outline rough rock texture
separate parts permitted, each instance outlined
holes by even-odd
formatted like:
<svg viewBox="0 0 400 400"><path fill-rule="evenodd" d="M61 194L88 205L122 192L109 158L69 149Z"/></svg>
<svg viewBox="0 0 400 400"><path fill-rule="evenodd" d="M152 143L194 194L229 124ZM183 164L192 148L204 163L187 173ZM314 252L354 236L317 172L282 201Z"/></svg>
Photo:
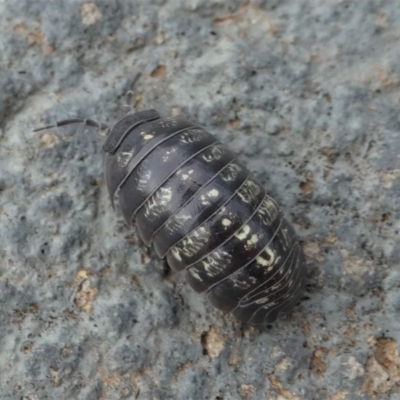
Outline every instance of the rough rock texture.
<svg viewBox="0 0 400 400"><path fill-rule="evenodd" d="M396 1L218 0L99 0L93 1L1 0L0 5L0 323L0 399L102 399L317 400L400 399L400 205L400 8ZM102 136L93 129L77 125L35 133L31 129L59 119L87 116L112 125L124 112L124 93L138 71L143 72L132 100L136 109L156 108L165 115L185 113L229 144L254 170L285 210L301 236L309 264L309 289L301 306L272 326L261 329L243 326L215 310L183 283L179 276L168 276L162 262L141 245L110 206L102 173Z"/></svg>

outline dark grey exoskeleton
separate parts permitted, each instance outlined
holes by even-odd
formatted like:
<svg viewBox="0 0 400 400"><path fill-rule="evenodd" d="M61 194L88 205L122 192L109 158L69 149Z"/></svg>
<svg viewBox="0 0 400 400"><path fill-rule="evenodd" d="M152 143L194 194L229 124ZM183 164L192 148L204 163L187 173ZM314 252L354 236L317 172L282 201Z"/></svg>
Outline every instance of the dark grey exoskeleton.
<svg viewBox="0 0 400 400"><path fill-rule="evenodd" d="M196 292L204 293L214 306L241 321L256 324L273 322L280 313L288 311L298 303L305 286L306 268L305 259L294 230L275 201L266 193L260 183L238 159L238 157L202 128L182 118L162 118L154 109L135 113L129 113L111 129L103 147L106 153L105 168L106 183L113 206L117 195L123 215L129 227L135 221L140 237L148 246L153 245L159 257L165 258L173 271L184 271L188 282ZM57 127L74 122L83 122L91 126L104 127L90 120L70 120L58 122Z"/></svg>

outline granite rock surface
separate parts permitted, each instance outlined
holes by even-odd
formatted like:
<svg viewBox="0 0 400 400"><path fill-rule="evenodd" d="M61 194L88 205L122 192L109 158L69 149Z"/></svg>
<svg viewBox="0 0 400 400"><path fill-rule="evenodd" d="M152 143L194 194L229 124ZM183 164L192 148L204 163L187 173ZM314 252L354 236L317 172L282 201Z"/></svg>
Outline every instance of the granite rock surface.
<svg viewBox="0 0 400 400"><path fill-rule="evenodd" d="M400 400L400 155L400 7L394 0L331 0L324 2L301 0L185 0L71 0L59 1L1 0L0 5L0 396L2 400L84 399L192 400L325 400ZM33 128L65 118L87 117L113 125L124 113L125 94L136 73L142 72L130 104L137 109L155 108L165 115L187 114L239 153L278 201L300 235L309 266L308 287L304 300L290 315L265 328L247 327L220 313L187 287L180 276L171 276L152 251L145 248L111 208L104 183L102 144L105 138L94 129L78 125L32 133Z"/></svg>

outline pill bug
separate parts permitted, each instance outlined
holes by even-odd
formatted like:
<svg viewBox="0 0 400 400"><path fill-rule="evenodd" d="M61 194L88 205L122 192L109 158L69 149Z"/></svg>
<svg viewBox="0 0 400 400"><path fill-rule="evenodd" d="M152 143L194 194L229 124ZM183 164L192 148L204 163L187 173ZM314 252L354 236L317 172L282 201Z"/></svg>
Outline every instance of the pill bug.
<svg viewBox="0 0 400 400"><path fill-rule="evenodd" d="M279 314L288 311L297 304L305 286L306 266L305 259L293 227L284 217L278 205L265 191L260 183L235 154L202 128L181 117L162 118L155 109L128 114L116 123L112 130L91 120L69 120L57 122L57 127L80 121L90 126L108 129L108 135L103 147L106 154L105 165L105 178L112 205L118 196L121 211L128 226L135 223L140 237L147 246L153 245L158 256L166 259L173 271L184 271L187 281L196 292L205 294L212 305L226 313L231 313L237 320L253 324L272 323Z"/></svg>

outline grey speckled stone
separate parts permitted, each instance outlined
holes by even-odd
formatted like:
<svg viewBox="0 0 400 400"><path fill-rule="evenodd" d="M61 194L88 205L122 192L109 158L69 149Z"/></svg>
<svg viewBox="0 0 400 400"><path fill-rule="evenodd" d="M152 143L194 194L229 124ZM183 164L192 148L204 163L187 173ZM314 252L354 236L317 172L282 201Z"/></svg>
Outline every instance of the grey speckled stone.
<svg viewBox="0 0 400 400"><path fill-rule="evenodd" d="M148 0L86 1L0 0L0 232L0 399L86 399L207 399L318 400L399 399L400 385L400 236L400 112L400 8L394 0L339 1L315 2L303 0L264 1ZM136 239L110 207L102 173L102 137L93 129L77 125L33 134L32 128L63 118L87 116L110 125L123 115L124 93L138 71L142 72L133 100L136 108L157 108L164 116L180 112L193 118L237 151L280 203L302 237L309 264L309 290L300 308L267 329L245 327L222 315L184 285L180 276L167 276L163 264Z"/></svg>

